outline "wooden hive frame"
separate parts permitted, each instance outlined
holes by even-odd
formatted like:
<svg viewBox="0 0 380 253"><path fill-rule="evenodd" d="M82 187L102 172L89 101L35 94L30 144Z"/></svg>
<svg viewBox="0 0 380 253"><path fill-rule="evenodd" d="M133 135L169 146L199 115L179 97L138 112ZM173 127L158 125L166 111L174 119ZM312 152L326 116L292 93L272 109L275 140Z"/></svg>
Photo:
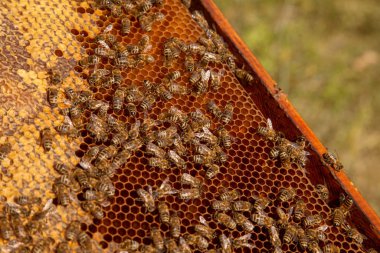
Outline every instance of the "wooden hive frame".
<svg viewBox="0 0 380 253"><path fill-rule="evenodd" d="M372 208L347 176L344 171L338 172L329 167L323 166L321 160L322 154L327 151L325 147L309 127L288 99L275 82L231 26L217 6L212 0L198 0L196 7L202 9L206 18L213 22L217 31L223 37L230 47L235 56L239 56L238 62L248 70L251 70L255 75L255 85L249 86L244 86L254 101L258 101L257 105L264 115L271 119L275 122L276 128L284 133L289 137L294 139L300 135L305 136L314 152L309 157L309 177L314 184L322 183L326 182L326 184L334 196L332 202L337 201L340 193L344 192L352 197L356 206L352 211L351 215L353 222L364 234L370 240L367 240L368 247L378 247L380 244L380 219Z"/></svg>

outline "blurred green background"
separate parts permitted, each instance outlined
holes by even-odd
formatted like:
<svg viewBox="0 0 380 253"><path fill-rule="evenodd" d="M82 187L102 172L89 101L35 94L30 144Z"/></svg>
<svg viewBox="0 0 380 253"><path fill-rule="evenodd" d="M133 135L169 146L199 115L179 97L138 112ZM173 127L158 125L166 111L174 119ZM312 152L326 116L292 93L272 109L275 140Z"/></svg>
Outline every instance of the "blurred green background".
<svg viewBox="0 0 380 253"><path fill-rule="evenodd" d="M301 115L325 146L331 151L336 151L345 167L345 171L376 212L380 215L380 109L380 2L376 0L348 0L342 1L320 0L316 1L292 0L214 0L237 32L266 69L283 90Z"/></svg>

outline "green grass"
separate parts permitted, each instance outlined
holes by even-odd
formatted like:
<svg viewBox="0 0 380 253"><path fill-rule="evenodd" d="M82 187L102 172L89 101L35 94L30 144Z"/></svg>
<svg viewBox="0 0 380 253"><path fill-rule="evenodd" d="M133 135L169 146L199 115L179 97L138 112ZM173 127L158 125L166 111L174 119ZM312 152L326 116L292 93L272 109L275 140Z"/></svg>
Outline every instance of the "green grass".
<svg viewBox="0 0 380 253"><path fill-rule="evenodd" d="M346 172L375 210L380 214L380 193L378 184L380 157L380 93L378 89L380 82L380 14L380 3L375 0L356 0L336 1L324 0L314 1L292 0L285 1L263 0L214 0L239 34L270 74L284 91L305 120L325 145L332 151L336 150L345 167Z"/></svg>

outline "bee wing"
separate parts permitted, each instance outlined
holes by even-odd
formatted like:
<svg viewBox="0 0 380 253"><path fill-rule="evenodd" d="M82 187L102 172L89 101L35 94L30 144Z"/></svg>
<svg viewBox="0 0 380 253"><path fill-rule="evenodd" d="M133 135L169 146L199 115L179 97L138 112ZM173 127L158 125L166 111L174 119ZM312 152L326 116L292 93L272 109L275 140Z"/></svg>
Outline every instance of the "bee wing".
<svg viewBox="0 0 380 253"><path fill-rule="evenodd" d="M273 127L272 122L270 118L268 118L267 121L267 126L269 129L273 129Z"/></svg>
<svg viewBox="0 0 380 253"><path fill-rule="evenodd" d="M150 195L154 195L153 194L152 186L148 185L148 192Z"/></svg>
<svg viewBox="0 0 380 253"><path fill-rule="evenodd" d="M235 239L235 240L242 241L248 241L251 237L251 233L247 233L249 234L246 234L242 236Z"/></svg>
<svg viewBox="0 0 380 253"><path fill-rule="evenodd" d="M203 216L199 216L200 223L206 226L208 226L208 224L206 220Z"/></svg>
<svg viewBox="0 0 380 253"><path fill-rule="evenodd" d="M167 177L167 179L166 177L160 186L159 189L163 189L168 183L169 181L169 177Z"/></svg>
<svg viewBox="0 0 380 253"><path fill-rule="evenodd" d="M73 123L70 118L69 116L65 116L64 119L63 124L67 124L68 125L72 128L74 127Z"/></svg>
<svg viewBox="0 0 380 253"><path fill-rule="evenodd" d="M285 212L282 208L278 207L276 209L277 216L278 215L281 220L286 219L287 216Z"/></svg>
<svg viewBox="0 0 380 253"><path fill-rule="evenodd" d="M53 199L49 199L44 206L42 210L43 212L48 210L52 207L53 203Z"/></svg>
<svg viewBox="0 0 380 253"><path fill-rule="evenodd" d="M323 225L317 228L316 230L324 232L325 231L328 229L328 225L324 224L326 225Z"/></svg>
<svg viewBox="0 0 380 253"><path fill-rule="evenodd" d="M107 33L111 31L113 28L113 24L108 25L104 30L103 33Z"/></svg>
<svg viewBox="0 0 380 253"><path fill-rule="evenodd" d="M206 71L202 69L201 74L201 81L204 82L208 82L210 78L211 73L210 70L208 70Z"/></svg>
<svg viewBox="0 0 380 253"><path fill-rule="evenodd" d="M287 220L292 216L290 215L292 215L294 210L294 206L291 206L288 211L287 216L286 214Z"/></svg>

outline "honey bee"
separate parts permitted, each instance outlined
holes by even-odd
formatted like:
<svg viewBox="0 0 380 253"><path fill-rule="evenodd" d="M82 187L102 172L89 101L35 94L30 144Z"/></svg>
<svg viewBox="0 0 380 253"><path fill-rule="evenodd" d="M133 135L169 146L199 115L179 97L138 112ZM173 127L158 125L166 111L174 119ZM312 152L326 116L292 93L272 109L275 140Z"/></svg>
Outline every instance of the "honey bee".
<svg viewBox="0 0 380 253"><path fill-rule="evenodd" d="M340 171L344 168L342 163L340 162L335 154L328 152L327 152L322 155L323 160L322 161L326 166L330 166L331 167L335 170L339 172Z"/></svg>
<svg viewBox="0 0 380 253"><path fill-rule="evenodd" d="M211 85L210 85L212 90L215 91L217 91L221 86L221 77L223 76L223 72L219 72L211 71L210 73Z"/></svg>
<svg viewBox="0 0 380 253"><path fill-rule="evenodd" d="M72 241L76 238L79 233L81 229L81 225L79 221L75 220L68 225L65 231L65 236L66 240L71 241Z"/></svg>
<svg viewBox="0 0 380 253"><path fill-rule="evenodd" d="M199 188L193 188L189 189L182 189L179 193L179 198L185 200L187 200L199 198L201 197L201 192Z"/></svg>
<svg viewBox="0 0 380 253"><path fill-rule="evenodd" d="M153 194L154 197L159 199L160 198L165 197L163 196L175 194L177 193L177 190L173 189L170 183L169 182L169 177L167 177L162 183L160 186Z"/></svg>
<svg viewBox="0 0 380 253"><path fill-rule="evenodd" d="M209 226L207 222L203 216L200 216L199 219L201 224L199 224L195 225L194 230L200 235L211 240L214 238L215 234L214 235L214 230L211 228Z"/></svg>
<svg viewBox="0 0 380 253"><path fill-rule="evenodd" d="M106 147L99 152L97 157L95 161L95 164L100 164L98 163L102 161L114 157L117 153L117 148L113 145L109 145L111 146Z"/></svg>
<svg viewBox="0 0 380 253"><path fill-rule="evenodd" d="M65 95L69 100L74 101L76 100L78 94L77 94L75 90L70 87L68 87L64 89Z"/></svg>
<svg viewBox="0 0 380 253"><path fill-rule="evenodd" d="M207 21L201 12L200 12L196 10L197 11L193 11L192 16L193 19L197 22L199 26L201 26L202 29L205 30L208 28L208 23Z"/></svg>
<svg viewBox="0 0 380 253"><path fill-rule="evenodd" d="M297 233L298 241L299 244L302 250L304 250L308 247L309 241L308 237L305 232L301 227L298 227Z"/></svg>
<svg viewBox="0 0 380 253"><path fill-rule="evenodd" d="M183 237L180 237L179 240L179 246L180 252L185 253L191 253L192 251L189 245Z"/></svg>
<svg viewBox="0 0 380 253"><path fill-rule="evenodd" d="M281 188L277 197L278 201L283 202L290 201L296 196L296 192L295 189L291 188Z"/></svg>
<svg viewBox="0 0 380 253"><path fill-rule="evenodd" d="M92 66L93 65L97 65L99 62L99 57L95 55L90 55L78 61L79 66L84 67Z"/></svg>
<svg viewBox="0 0 380 253"><path fill-rule="evenodd" d="M220 168L219 165L215 164L207 164L206 167L207 167L206 174L206 178L209 179L213 178L214 177L220 172Z"/></svg>
<svg viewBox="0 0 380 253"><path fill-rule="evenodd" d="M204 94L208 89L208 82L210 78L210 70L206 70L208 71L202 69L200 73L201 75L201 77L199 81L195 83L194 88L195 94L198 95Z"/></svg>
<svg viewBox="0 0 380 253"><path fill-rule="evenodd" d="M315 241L326 241L326 239L327 239L325 234L324 231L326 231L328 227L327 225L323 225L315 229L310 229L310 228L305 230L306 235L310 241L314 240Z"/></svg>
<svg viewBox="0 0 380 253"><path fill-rule="evenodd" d="M145 96L141 102L140 107L143 111L146 111L151 109L153 105L156 101L156 97L150 94L146 96Z"/></svg>
<svg viewBox="0 0 380 253"><path fill-rule="evenodd" d="M353 203L354 203L352 198L347 195L341 194L339 198L340 206L342 208L347 211L350 210L353 205Z"/></svg>
<svg viewBox="0 0 380 253"><path fill-rule="evenodd" d="M213 147L217 148L218 139L207 127L203 127L202 130L204 131L196 133L195 136L197 138L202 142L210 146L215 146Z"/></svg>
<svg viewBox="0 0 380 253"><path fill-rule="evenodd" d="M189 92L186 86L181 85L176 83L171 83L168 88L171 93L179 95L187 95Z"/></svg>
<svg viewBox="0 0 380 253"><path fill-rule="evenodd" d="M177 238L181 235L180 234L181 221L177 213L177 212L173 211L170 217L170 224L169 222L170 228L170 233L172 237Z"/></svg>
<svg viewBox="0 0 380 253"><path fill-rule="evenodd" d="M305 216L306 205L304 201L302 199L298 199L294 207L294 220L298 222Z"/></svg>
<svg viewBox="0 0 380 253"><path fill-rule="evenodd" d="M241 80L247 81L248 83L252 82L254 78L253 77L250 73L243 69L237 68L235 70L235 75Z"/></svg>
<svg viewBox="0 0 380 253"><path fill-rule="evenodd" d="M26 239L27 241L28 239L28 233L24 225L23 226L23 222L21 219L19 214L15 213L12 213L9 218L10 224L16 237L22 240Z"/></svg>
<svg viewBox="0 0 380 253"><path fill-rule="evenodd" d="M274 226L273 225L268 228L268 231L271 245L275 248L276 252L278 252L278 250L278 249L281 250L282 244L279 235L278 229ZM280 252L282 252L283 251L279 251Z"/></svg>
<svg viewBox="0 0 380 253"><path fill-rule="evenodd" d="M104 218L104 213L101 207L97 204L93 202L89 201L86 201L81 203L81 206L83 210L90 213L95 219L99 219L100 220Z"/></svg>
<svg viewBox="0 0 380 253"><path fill-rule="evenodd" d="M124 89L119 87L120 88L117 88L114 94L113 99L113 107L114 111L119 112L122 108L125 95L125 91Z"/></svg>
<svg viewBox="0 0 380 253"><path fill-rule="evenodd" d="M207 64L211 62L215 63L219 63L221 62L221 58L220 55L210 52L205 52L202 57L200 61L200 62L202 66L206 66Z"/></svg>
<svg viewBox="0 0 380 253"><path fill-rule="evenodd" d="M227 211L231 210L231 205L229 201L221 200L214 200L212 203L212 207L214 210L221 211Z"/></svg>
<svg viewBox="0 0 380 253"><path fill-rule="evenodd" d="M92 245L90 236L85 232L84 231L80 231L77 236L77 240L79 245L80 245L82 251L87 252L92 252Z"/></svg>
<svg viewBox="0 0 380 253"><path fill-rule="evenodd" d="M165 65L167 66L171 66L174 59L179 57L180 53L180 52L176 47L169 45L166 43L165 42L164 49Z"/></svg>
<svg viewBox="0 0 380 253"><path fill-rule="evenodd" d="M335 245L331 243L326 244L323 248L323 252L326 253L339 253L340 251L339 247L338 247ZM368 250L367 252L369 252Z"/></svg>
<svg viewBox="0 0 380 253"><path fill-rule="evenodd" d="M221 115L220 114L220 119L223 124L227 124L232 120L233 116L233 110L234 108L232 104L228 103L225 107L225 109Z"/></svg>
<svg viewBox="0 0 380 253"><path fill-rule="evenodd" d="M186 147L183 144L180 138L175 138L173 142L175 152L179 155L182 156L186 155L187 151Z"/></svg>
<svg viewBox="0 0 380 253"><path fill-rule="evenodd" d="M184 65L186 70L190 72L193 72L195 68L195 60L193 56L189 55L188 54L185 58Z"/></svg>
<svg viewBox="0 0 380 253"><path fill-rule="evenodd" d="M117 55L115 50L110 49L108 48L102 47L98 47L94 49L94 53L98 56L107 58L112 59L114 59L116 56Z"/></svg>
<svg viewBox="0 0 380 253"><path fill-rule="evenodd" d="M130 33L130 29L131 25L130 20L127 18L123 18L121 21L121 31L122 35L125 35Z"/></svg>
<svg viewBox="0 0 380 253"><path fill-rule="evenodd" d="M168 73L166 77L165 78L166 81L163 82L169 83L176 80L181 77L181 75L180 71L176 71Z"/></svg>
<svg viewBox="0 0 380 253"><path fill-rule="evenodd" d="M164 248L164 240L160 231L158 227L156 226L152 226L151 229L151 236L153 243L155 247L159 252L163 252Z"/></svg>
<svg viewBox="0 0 380 253"><path fill-rule="evenodd" d="M220 236L219 234L219 241L221 246L222 252L223 253L231 253L233 252L231 239L226 236L225 234L221 234Z"/></svg>
<svg viewBox="0 0 380 253"><path fill-rule="evenodd" d="M149 142L151 143L146 144L145 151L146 149L147 154L153 155L159 158L164 158L166 156L166 152L162 149L153 143Z"/></svg>
<svg viewBox="0 0 380 253"><path fill-rule="evenodd" d="M310 241L308 245L308 251L312 253L323 253L323 252L319 246L317 241Z"/></svg>
<svg viewBox="0 0 380 253"><path fill-rule="evenodd" d="M183 173L180 181L182 186L183 185L189 185L195 188L200 188L202 184L201 180L195 177L194 177L187 173Z"/></svg>
<svg viewBox="0 0 380 253"><path fill-rule="evenodd" d="M50 106L50 107L54 108L57 107L58 99L58 89L50 87L48 88L47 89L47 99Z"/></svg>
<svg viewBox="0 0 380 253"><path fill-rule="evenodd" d="M198 39L198 43L204 46L205 46L206 50L210 51L211 52L215 52L216 49L214 44L212 40L206 36L205 35L201 35Z"/></svg>
<svg viewBox="0 0 380 253"><path fill-rule="evenodd" d="M91 185L89 179L87 175L84 171L80 169L76 169L73 174L74 178L76 179L80 186L82 190L91 188Z"/></svg>
<svg viewBox="0 0 380 253"><path fill-rule="evenodd" d="M156 208L154 199L151 187L149 187L149 191L143 190L145 189L139 188L137 191L137 193L140 199L140 200L144 202L144 206L148 212L154 212Z"/></svg>
<svg viewBox="0 0 380 253"><path fill-rule="evenodd" d="M224 201L233 201L241 197L241 192L237 189L228 190L224 188L223 191L224 192L220 194L219 198Z"/></svg>
<svg viewBox="0 0 380 253"><path fill-rule="evenodd" d="M276 212L279 218L279 220L277 220L277 225L279 229L282 229L287 227L288 226L288 222L293 212L293 207L291 207L287 213L282 209L283 208L278 207L276 208Z"/></svg>
<svg viewBox="0 0 380 253"><path fill-rule="evenodd" d="M233 219L233 218L226 214L225 213L217 212L214 216L214 217L217 222L222 224L228 228L232 230L236 229L237 224L236 223Z"/></svg>
<svg viewBox="0 0 380 253"><path fill-rule="evenodd" d="M11 225L8 221L7 217L5 216L0 216L0 237L5 240L9 240L11 237L13 233L13 231Z"/></svg>
<svg viewBox="0 0 380 253"><path fill-rule="evenodd" d="M33 246L31 250L32 253L42 253L50 250L50 245L54 244L54 239L50 237L46 238L43 238L43 239L36 242Z"/></svg>
<svg viewBox="0 0 380 253"><path fill-rule="evenodd" d="M209 243L207 239L202 236L198 234L189 234L185 236L185 239L189 245L193 245L197 246L200 250L205 250L209 247Z"/></svg>
<svg viewBox="0 0 380 253"><path fill-rule="evenodd" d="M258 212L263 212L264 210L271 202L268 198L262 196L258 196L254 195L253 198L255 201L254 205L253 203L253 208Z"/></svg>
<svg viewBox="0 0 380 253"><path fill-rule="evenodd" d="M54 85L58 85L62 83L63 82L63 78L61 74L62 73L60 73L56 70L50 70L49 72L50 76L49 78L50 84Z"/></svg>
<svg viewBox="0 0 380 253"><path fill-rule="evenodd" d="M40 204L42 200L40 199L42 198L29 196L23 195L21 195L14 198L15 203L22 206L28 205L28 206L36 204Z"/></svg>
<svg viewBox="0 0 380 253"><path fill-rule="evenodd" d="M369 249L365 252L370 253L376 253L379 251L374 250L376 249L371 248ZM339 253L339 251L334 251L336 252L331 252L334 253Z"/></svg>
<svg viewBox="0 0 380 253"><path fill-rule="evenodd" d="M137 6L138 12L140 15L145 13L150 10L153 6L153 5L151 1L140 1L139 5Z"/></svg>
<svg viewBox="0 0 380 253"><path fill-rule="evenodd" d="M55 248L55 252L58 253L69 253L70 251L69 245L68 242L61 242L57 244Z"/></svg>
<svg viewBox="0 0 380 253"><path fill-rule="evenodd" d="M363 242L363 241L367 239L367 237L361 234L357 229L352 227L347 223L346 222L342 224L342 227L345 232L346 232L347 236L357 243L361 245Z"/></svg>
<svg viewBox="0 0 380 253"><path fill-rule="evenodd" d="M10 143L2 143L4 144L0 144L0 161L4 160L10 152L11 151L11 147Z"/></svg>
<svg viewBox="0 0 380 253"><path fill-rule="evenodd" d="M285 228L285 232L283 238L283 242L288 244L293 242L297 240L297 235L298 229L295 225L291 224L286 224Z"/></svg>
<svg viewBox="0 0 380 253"><path fill-rule="evenodd" d="M189 9L191 5L191 0L184 0L180 1L185 5L185 7Z"/></svg>
<svg viewBox="0 0 380 253"><path fill-rule="evenodd" d="M135 117L137 114L137 109L136 105L132 103L128 103L125 107L126 112L130 115L128 116Z"/></svg>
<svg viewBox="0 0 380 253"><path fill-rule="evenodd" d="M54 162L53 167L58 173L62 175L67 174L69 174L70 170L65 164L57 162Z"/></svg>
<svg viewBox="0 0 380 253"><path fill-rule="evenodd" d="M337 208L335 208L332 213L333 223L334 226L341 226L344 222L346 215L347 217L348 211L341 207Z"/></svg>
<svg viewBox="0 0 380 253"><path fill-rule="evenodd" d="M41 220L46 218L56 210L55 207L55 205L53 205L53 199L49 199L45 204L41 211L35 212L32 217L31 220L34 221L41 221Z"/></svg>
<svg viewBox="0 0 380 253"><path fill-rule="evenodd" d="M170 217L170 213L168 205L165 202L161 201L160 201L157 206L160 218L161 223L165 224L169 224Z"/></svg>
<svg viewBox="0 0 380 253"><path fill-rule="evenodd" d="M232 56L228 56L226 59L226 62L227 64L230 69L231 70L235 72L236 68L236 64L234 58Z"/></svg>
<svg viewBox="0 0 380 253"><path fill-rule="evenodd" d="M237 212L233 212L233 218L237 225L241 226L244 230L244 231L249 233L253 231L254 227L253 223L245 216L242 214Z"/></svg>
<svg viewBox="0 0 380 253"><path fill-rule="evenodd" d="M110 74L110 71L106 69L97 69L88 77L88 81L91 86L97 85L101 80L104 77Z"/></svg>
<svg viewBox="0 0 380 253"><path fill-rule="evenodd" d="M119 246L122 250L131 251L133 252L138 250L140 246L140 245L137 241L130 239L124 239L119 245Z"/></svg>
<svg viewBox="0 0 380 253"><path fill-rule="evenodd" d="M275 222L273 218L269 217L266 213L262 212L257 212L259 213L254 213L251 215L251 219L253 222L259 226L264 226L268 228L271 228L269 227L274 226Z"/></svg>
<svg viewBox="0 0 380 253"><path fill-rule="evenodd" d="M100 150L99 146L93 146L95 147L91 147L84 155L81 159L79 163L79 164L82 168L86 170L91 168L92 167L91 163L93 159L94 160L98 154Z"/></svg>
<svg viewBox="0 0 380 253"><path fill-rule="evenodd" d="M306 216L302 221L303 221L303 226L306 227L313 227L320 224L323 220L323 217L321 215L317 214L313 215Z"/></svg>
<svg viewBox="0 0 380 253"><path fill-rule="evenodd" d="M150 43L150 39L149 35L145 35L147 34L143 35L138 43L139 49L140 47L140 52L145 53L151 50L152 46Z"/></svg>
<svg viewBox="0 0 380 253"><path fill-rule="evenodd" d="M317 184L316 187L317 192L323 201L324 200L326 203L329 199L329 191L327 187L326 186L326 185L321 184Z"/></svg>
<svg viewBox="0 0 380 253"><path fill-rule="evenodd" d="M222 111L221 110L216 104L214 100L212 100L207 104L207 108L209 111L216 119L220 119L221 115L222 115Z"/></svg>
<svg viewBox="0 0 380 253"><path fill-rule="evenodd" d="M201 80L201 71L203 71L199 69L199 70L194 71L190 76L189 81L193 86L196 83Z"/></svg>
<svg viewBox="0 0 380 253"><path fill-rule="evenodd" d="M279 135L273 128L272 122L268 117L267 122L267 126L265 127L260 126L257 131L257 132L263 136L267 139L271 141L276 141L278 139Z"/></svg>
<svg viewBox="0 0 380 253"><path fill-rule="evenodd" d="M165 245L168 253L179 253L182 251L180 251L176 241L174 240L176 239L171 238L170 239L166 239L165 241Z"/></svg>
<svg viewBox="0 0 380 253"><path fill-rule="evenodd" d="M253 206L250 202L246 201L233 201L231 205L231 209L234 211L243 211L241 212L247 211L251 211L253 207Z"/></svg>
<svg viewBox="0 0 380 253"><path fill-rule="evenodd" d="M159 96L162 100L167 101L173 98L173 94L163 85L159 85L157 88L157 96Z"/></svg>
<svg viewBox="0 0 380 253"><path fill-rule="evenodd" d="M246 248L253 249L254 247L255 246L249 243L248 244L248 240L252 237L251 236L250 232L249 234L244 235L235 239L233 239L232 244L233 248L241 248L245 247Z"/></svg>
<svg viewBox="0 0 380 253"><path fill-rule="evenodd" d="M65 206L69 205L70 201L70 198L68 194L68 191L65 185L61 184L59 184L55 183L54 185L53 183L53 191L55 194L56 195L58 204Z"/></svg>
<svg viewBox="0 0 380 253"><path fill-rule="evenodd" d="M139 16L138 20L141 28L142 28L142 30L146 32L150 32L155 21L156 22L163 20L165 16L163 13L158 12L150 15L143 15Z"/></svg>
<svg viewBox="0 0 380 253"><path fill-rule="evenodd" d="M53 137L50 128L45 128L41 131L40 136L41 134L41 144L45 151L50 151L52 149Z"/></svg>
<svg viewBox="0 0 380 253"><path fill-rule="evenodd" d="M163 170L165 170L169 168L169 161L164 158L163 158L151 157L153 158L149 158L148 161L149 166L153 167L157 167Z"/></svg>

